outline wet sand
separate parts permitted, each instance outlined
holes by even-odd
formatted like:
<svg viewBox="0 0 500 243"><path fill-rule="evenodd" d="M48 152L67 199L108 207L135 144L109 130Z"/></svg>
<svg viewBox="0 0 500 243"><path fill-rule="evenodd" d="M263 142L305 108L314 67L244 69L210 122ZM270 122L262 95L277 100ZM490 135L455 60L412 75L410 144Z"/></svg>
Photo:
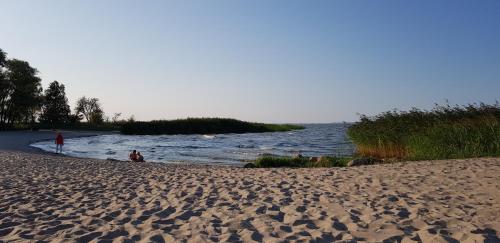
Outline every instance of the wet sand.
<svg viewBox="0 0 500 243"><path fill-rule="evenodd" d="M348 168L281 169L250 169L216 166L196 166L117 162L20 152L0 152L0 242L50 241L59 242L131 242L135 241L150 242L208 242L263 241L267 242L302 241L439 242L498 242L500 234L500 158L411 162Z"/></svg>

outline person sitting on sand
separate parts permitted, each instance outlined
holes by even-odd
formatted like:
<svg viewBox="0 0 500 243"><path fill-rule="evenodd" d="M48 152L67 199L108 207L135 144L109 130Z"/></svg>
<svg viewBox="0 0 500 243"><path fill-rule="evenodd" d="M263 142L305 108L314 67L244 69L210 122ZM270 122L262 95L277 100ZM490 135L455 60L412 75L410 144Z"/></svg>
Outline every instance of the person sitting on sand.
<svg viewBox="0 0 500 243"><path fill-rule="evenodd" d="M62 148L64 144L64 139L60 131L59 133L58 131L57 136L55 141L56 145L56 155L58 152L58 150L61 154L62 152Z"/></svg>
<svg viewBox="0 0 500 243"><path fill-rule="evenodd" d="M129 159L132 161L137 162L137 158L138 159L136 150L133 150L129 155Z"/></svg>
<svg viewBox="0 0 500 243"><path fill-rule="evenodd" d="M138 153L137 151L137 160L135 161L140 162L145 162L144 159L144 158L139 151Z"/></svg>

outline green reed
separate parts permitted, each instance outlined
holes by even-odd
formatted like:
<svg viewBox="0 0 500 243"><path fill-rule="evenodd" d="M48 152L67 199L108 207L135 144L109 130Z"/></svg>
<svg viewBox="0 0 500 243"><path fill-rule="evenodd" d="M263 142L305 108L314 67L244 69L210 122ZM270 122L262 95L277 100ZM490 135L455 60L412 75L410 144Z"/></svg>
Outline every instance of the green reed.
<svg viewBox="0 0 500 243"><path fill-rule="evenodd" d="M348 131L349 136L356 146L357 153L362 156L372 156L382 158L388 158L393 157L405 159L432 159L461 158L485 156L500 156L500 106L498 102L492 105L482 103L463 106L437 105L433 110L425 110L413 109L409 111L389 111L373 117L361 116L360 122L351 126Z"/></svg>

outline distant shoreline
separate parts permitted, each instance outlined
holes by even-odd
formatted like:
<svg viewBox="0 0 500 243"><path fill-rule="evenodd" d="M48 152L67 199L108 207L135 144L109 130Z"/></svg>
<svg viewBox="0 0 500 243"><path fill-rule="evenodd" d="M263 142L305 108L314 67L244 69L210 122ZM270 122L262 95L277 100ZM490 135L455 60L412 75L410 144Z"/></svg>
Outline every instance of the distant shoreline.
<svg viewBox="0 0 500 243"><path fill-rule="evenodd" d="M127 135L172 135L207 134L223 134L234 133L238 134L247 133L284 132L295 130L300 130L306 128L300 125L282 124L269 124L248 122L230 118L186 118L188 119L166 120L155 120L147 122L129 122L125 123L120 126L120 133Z"/></svg>

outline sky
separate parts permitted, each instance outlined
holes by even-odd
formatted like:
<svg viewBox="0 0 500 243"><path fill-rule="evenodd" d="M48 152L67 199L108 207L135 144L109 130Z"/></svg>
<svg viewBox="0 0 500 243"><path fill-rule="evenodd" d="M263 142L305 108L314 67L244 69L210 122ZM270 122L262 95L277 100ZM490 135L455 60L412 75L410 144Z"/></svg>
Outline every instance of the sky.
<svg viewBox="0 0 500 243"><path fill-rule="evenodd" d="M405 110L414 107L429 109L436 103L465 104L475 102L493 103L500 98L500 0L481 0L363 1L354 0L336 1L255 0L173 1L125 1L101 0L50 1L0 0L0 47L12 58L25 60L38 69L44 89L54 80L64 83L70 106L74 107L76 99L82 96L99 98L107 115L120 112L124 118L134 115L137 120L170 119L193 117L229 117L249 121L283 123L319 123L357 121L358 113L372 115L395 108Z"/></svg>

